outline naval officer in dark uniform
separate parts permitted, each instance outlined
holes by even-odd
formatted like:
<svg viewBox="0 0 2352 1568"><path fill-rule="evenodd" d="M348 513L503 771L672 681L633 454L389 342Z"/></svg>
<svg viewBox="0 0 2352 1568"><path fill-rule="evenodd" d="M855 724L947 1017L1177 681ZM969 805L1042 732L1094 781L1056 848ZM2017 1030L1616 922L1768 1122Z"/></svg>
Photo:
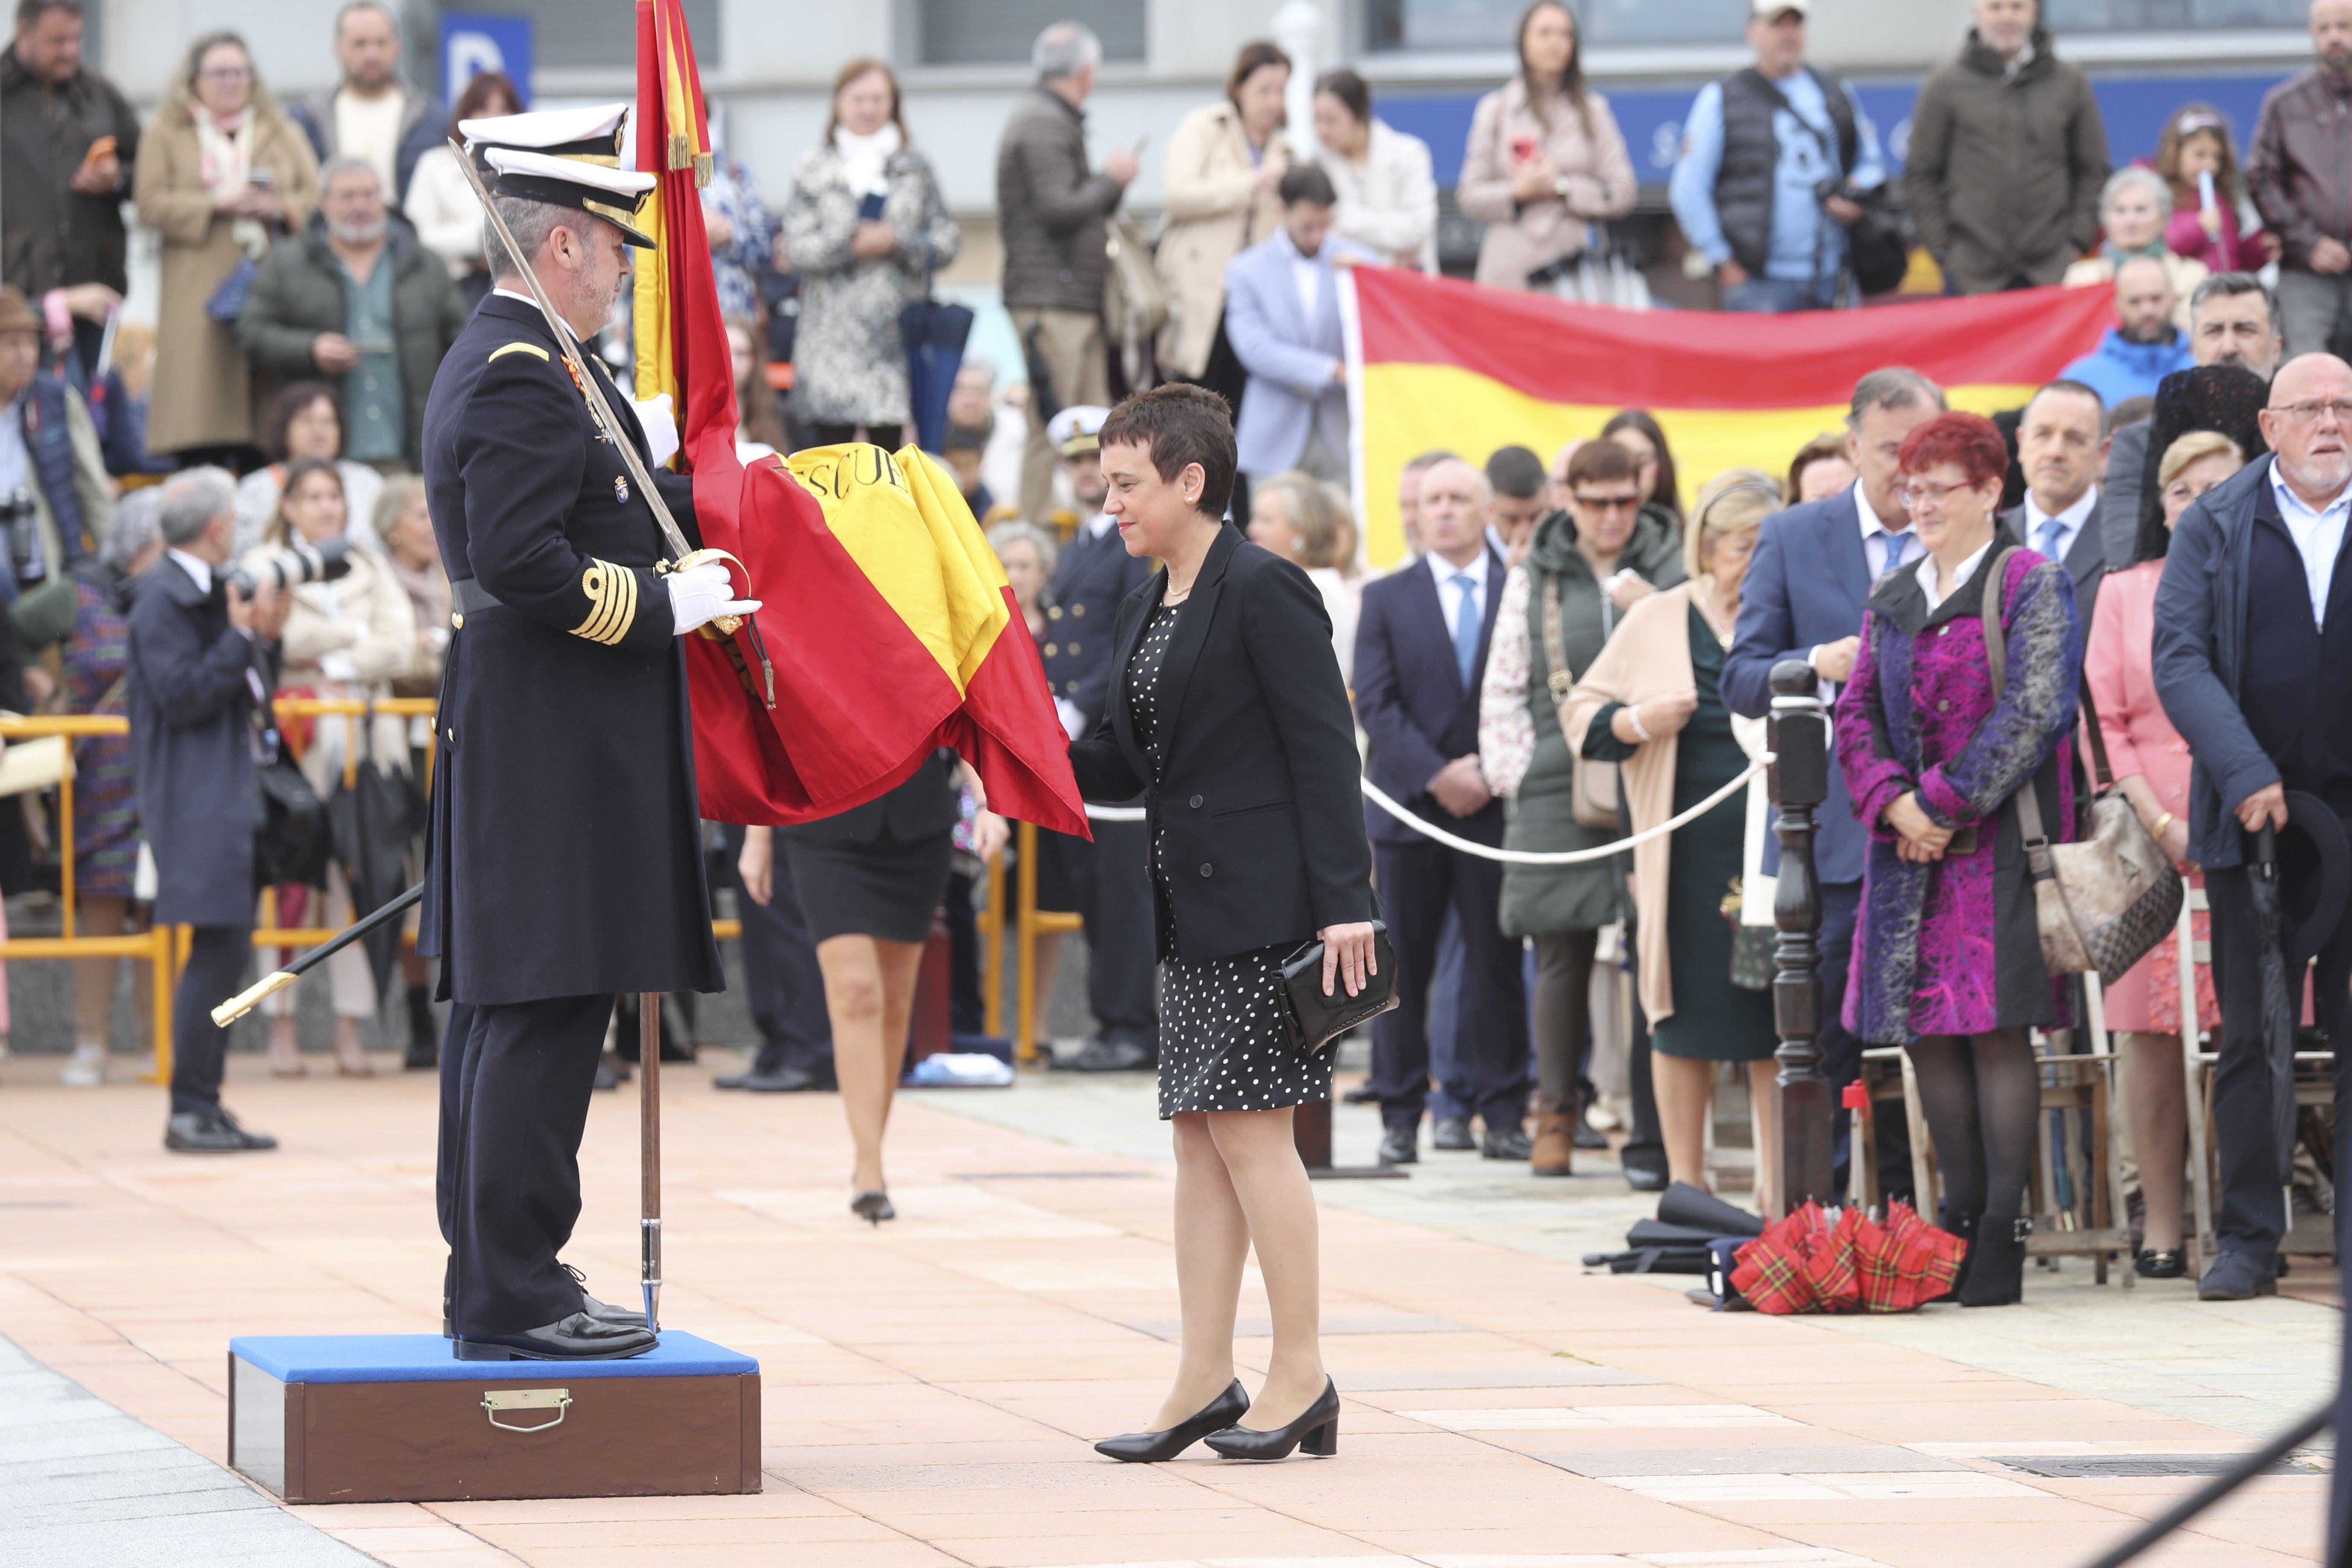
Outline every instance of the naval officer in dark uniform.
<svg viewBox="0 0 2352 1568"><path fill-rule="evenodd" d="M1159 1024L1156 995L1156 931L1144 823L1095 820L1093 843L1056 834L1040 834L1040 854L1082 918L1087 947L1089 1005L1097 1031L1076 1058L1057 1065L1087 1071L1152 1068L1157 1063ZM1093 733L1106 710L1115 660L1111 632L1119 605L1153 574L1150 559L1129 554L1113 519L1101 510L1108 490L1101 470L1097 433L1110 411L1098 405L1079 405L1063 409L1048 426L1048 440L1058 452L1083 520L1060 552L1041 657L1058 710L1073 740Z"/></svg>
<svg viewBox="0 0 2352 1568"><path fill-rule="evenodd" d="M451 1246L449 1318L460 1359L585 1359L636 1355L655 1343L642 1315L593 1302L559 1257L581 1209L577 1152L615 993L722 990L704 883L685 666L676 637L722 614L742 614L721 565L657 573L670 552L615 443L651 456L633 409L593 355L583 356L624 428L606 428L496 236L485 236L496 285L445 358L426 406L423 470L455 608L442 691L421 950L442 955L441 986L467 1024L444 1058L443 1213ZM624 107L467 121L463 129L529 265L572 334L585 338L603 327L630 273L629 247L650 245L631 222L654 178L615 167ZM689 480L657 475L665 501L690 540L695 534Z"/></svg>

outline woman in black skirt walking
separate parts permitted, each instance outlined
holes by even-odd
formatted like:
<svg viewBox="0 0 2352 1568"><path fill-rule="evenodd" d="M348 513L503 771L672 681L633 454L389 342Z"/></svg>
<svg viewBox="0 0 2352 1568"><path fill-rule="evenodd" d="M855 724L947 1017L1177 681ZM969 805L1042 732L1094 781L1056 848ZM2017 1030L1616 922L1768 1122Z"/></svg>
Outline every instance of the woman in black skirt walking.
<svg viewBox="0 0 2352 1568"><path fill-rule="evenodd" d="M1173 384L1128 399L1100 432L1110 512L1130 553L1158 558L1167 568L1119 608L1111 701L1100 728L1070 748L1076 777L1089 800L1147 799L1160 964L1160 1112L1173 1122L1178 1173L1174 1229L1182 1326L1181 1367L1151 1429L1097 1445L1122 1461L1165 1460L1203 1437L1227 1458L1281 1458L1301 1445L1316 1455L1336 1450L1338 1397L1319 1358L1317 1219L1313 1196L1292 1138L1293 1108L1329 1099L1330 1061L1293 1049L1278 1005L1282 960L1315 936L1326 942L1325 990L1360 991L1372 966L1370 853L1363 826L1352 718L1319 593L1299 568L1249 542L1222 521L1235 474L1234 435L1223 400L1199 387ZM1244 1262L1254 1245L1273 1314L1273 1351L1266 1381L1253 1402L1234 1376L1233 1334Z"/></svg>

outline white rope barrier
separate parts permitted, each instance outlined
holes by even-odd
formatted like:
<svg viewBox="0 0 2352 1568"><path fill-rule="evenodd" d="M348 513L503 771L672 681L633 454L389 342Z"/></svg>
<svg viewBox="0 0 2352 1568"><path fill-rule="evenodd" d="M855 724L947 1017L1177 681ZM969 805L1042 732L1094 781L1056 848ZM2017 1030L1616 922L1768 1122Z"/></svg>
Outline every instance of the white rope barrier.
<svg viewBox="0 0 2352 1568"><path fill-rule="evenodd" d="M1360 780L1363 795L1389 815L1433 840L1478 858L1512 864L1551 866L1580 864L1610 858L1652 839L1670 834L1706 815L1743 788L1776 759L1767 752L1755 758L1747 768L1704 800L1667 820L1611 844L1575 851L1540 852L1507 850L1466 840L1405 809L1368 779ZM1133 822L1144 819L1143 808L1090 805L1085 807L1089 819L1109 822Z"/></svg>

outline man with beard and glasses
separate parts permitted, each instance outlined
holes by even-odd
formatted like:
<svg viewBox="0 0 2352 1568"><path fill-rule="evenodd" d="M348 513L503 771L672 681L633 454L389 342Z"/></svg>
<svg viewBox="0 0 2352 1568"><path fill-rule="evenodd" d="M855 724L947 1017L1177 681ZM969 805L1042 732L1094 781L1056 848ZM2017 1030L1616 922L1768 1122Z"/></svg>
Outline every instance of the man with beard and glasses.
<svg viewBox="0 0 2352 1568"><path fill-rule="evenodd" d="M2160 262L2144 256L2123 263L2115 275L2116 324L2106 331L2095 349L2064 366L2058 378L2084 384L2098 395L2105 405L2111 406L2137 395L2154 396L2164 376L2194 364L2190 349L2171 320L2177 302L2168 275Z"/></svg>
<svg viewBox="0 0 2352 1568"><path fill-rule="evenodd" d="M2189 342L2195 364L2240 366L2268 381L2276 370L2282 353L2283 324L2279 298L2254 273L2238 272L2212 275L2198 285L2191 296ZM2137 558L2144 492L2149 467L2148 445L2154 424L2144 417L2135 422L2113 426L2100 492L2098 525L2106 561L2126 563ZM2111 417L2121 412L2110 404Z"/></svg>
<svg viewBox="0 0 2352 1568"><path fill-rule="evenodd" d="M467 321L466 307L444 264L404 230L390 227L381 179L371 165L355 158L337 158L321 172L321 205L302 233L280 242L258 267L246 309L236 324L238 342L256 367L281 382L323 379L337 388L346 417L344 457L385 469L413 468L419 461L427 395L444 355Z"/></svg>
<svg viewBox="0 0 2352 1568"><path fill-rule="evenodd" d="M2261 1028L2262 992L2247 865L2254 830L2288 826L2287 791L2309 791L2340 816L2352 810L2352 574L2340 564L2352 503L2352 367L2328 354L2308 354L2289 362L2273 380L2260 426L2275 457L2253 462L2193 503L2176 523L2154 609L2153 667L2158 697L2192 753L2189 858L2204 868L2212 919L2223 1033L2212 1091L2222 1191L2218 1252L2199 1285L2200 1300L2237 1300L2273 1293L2286 1210L2272 1121L2273 1081ZM2316 959L2317 1022L2338 1043L2351 1026L2352 921L2338 920ZM2278 857L2283 908L2299 913L2311 909L2319 877L2316 857L2286 849ZM2313 911L2323 922L2341 912Z"/></svg>

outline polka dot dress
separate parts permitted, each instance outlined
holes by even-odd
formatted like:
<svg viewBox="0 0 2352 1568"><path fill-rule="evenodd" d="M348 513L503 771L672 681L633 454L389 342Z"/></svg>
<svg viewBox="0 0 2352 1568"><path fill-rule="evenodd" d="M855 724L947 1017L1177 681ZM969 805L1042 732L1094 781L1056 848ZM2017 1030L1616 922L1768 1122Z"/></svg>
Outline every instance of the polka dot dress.
<svg viewBox="0 0 2352 1568"><path fill-rule="evenodd" d="M1291 1047L1280 1009L1280 963L1297 944L1284 944L1196 963L1169 953L1160 964L1159 1102L1162 1120L1181 1112L1265 1110L1329 1100L1331 1075L1329 1053L1303 1058ZM1125 673L1125 689L1139 742L1159 773L1157 689L1181 609L1162 605L1156 611ZM1154 837L1152 868L1156 896L1164 912L1170 905L1163 835Z"/></svg>

